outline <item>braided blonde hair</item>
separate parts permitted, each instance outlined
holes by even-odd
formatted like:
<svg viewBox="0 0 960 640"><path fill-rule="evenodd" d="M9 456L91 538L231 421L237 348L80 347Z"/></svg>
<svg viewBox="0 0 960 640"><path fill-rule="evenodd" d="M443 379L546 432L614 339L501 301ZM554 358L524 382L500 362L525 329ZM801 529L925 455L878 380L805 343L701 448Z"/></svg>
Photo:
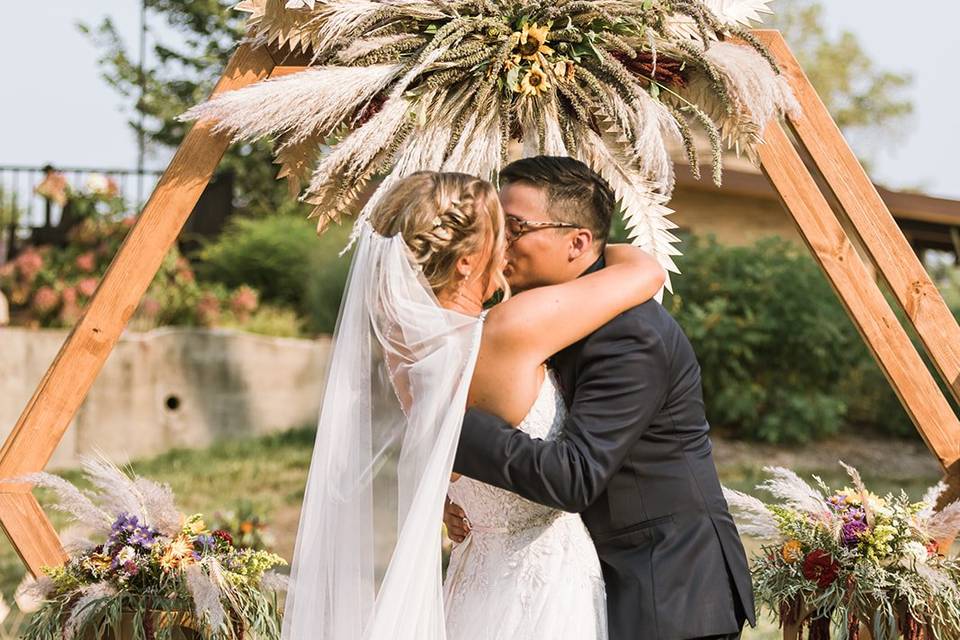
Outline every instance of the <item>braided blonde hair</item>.
<svg viewBox="0 0 960 640"><path fill-rule="evenodd" d="M423 171L412 174L394 185L384 196L371 215L370 222L376 232L384 236L402 235L411 253L412 260L419 266L435 294L456 286L459 280L456 265L459 257L489 250L490 254L484 275L487 282L494 281L505 294L509 289L501 268L505 244L505 221L496 190L489 182L476 177L460 173Z"/></svg>

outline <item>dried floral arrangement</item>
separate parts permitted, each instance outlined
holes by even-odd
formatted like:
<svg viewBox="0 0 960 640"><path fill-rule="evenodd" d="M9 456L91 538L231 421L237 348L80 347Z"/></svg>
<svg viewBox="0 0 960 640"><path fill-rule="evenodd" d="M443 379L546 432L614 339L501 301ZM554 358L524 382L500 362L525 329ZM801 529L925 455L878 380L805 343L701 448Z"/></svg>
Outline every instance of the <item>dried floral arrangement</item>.
<svg viewBox="0 0 960 640"><path fill-rule="evenodd" d="M84 458L82 465L91 490L82 490L54 474L36 473L5 481L29 483L52 490L57 498L54 508L69 515L74 526L63 535L69 558L63 566L45 567L42 574L24 589L29 599L43 601L21 637L26 640L116 637L144 640L186 637L210 639L280 638L279 593L286 589L286 578L271 569L286 562L274 553L237 547L227 531L208 529L200 513L186 517L177 509L169 486L124 472L104 459Z"/></svg>
<svg viewBox="0 0 960 640"><path fill-rule="evenodd" d="M287 177L294 192L313 205L319 232L350 210L373 178L384 178L357 218L361 223L387 187L418 169L459 171L493 179L506 161L511 140L522 141L522 156L541 154L572 156L591 166L615 188L633 242L657 256L667 271L678 272L671 256L679 254L667 205L675 181L670 146L683 144L693 172L699 177L699 161L692 127L705 130L713 150L713 178L720 184L723 145L752 154L767 121L797 107L786 82L767 51L745 27L768 11L769 0L332 0L244 0L236 8L249 13L250 39L256 44L285 48L311 56L310 69L220 95L189 110L184 119L214 121L216 130L230 132L237 141L274 137L281 177Z"/></svg>
<svg viewBox="0 0 960 640"><path fill-rule="evenodd" d="M960 637L960 561L947 555L941 542L955 538L960 528L960 500L937 511L935 506L946 487L942 483L930 489L920 502L912 502L904 492L879 497L867 490L857 470L844 464L852 485L835 492L816 476L813 487L787 468L767 467L771 478L756 487L778 498L777 504L766 504L746 494L726 489L725 494L742 533L760 540L764 545L753 563L754 588L758 602L783 624L808 626L811 640L828 640L832 629L839 640L870 637L876 640L950 640Z"/></svg>

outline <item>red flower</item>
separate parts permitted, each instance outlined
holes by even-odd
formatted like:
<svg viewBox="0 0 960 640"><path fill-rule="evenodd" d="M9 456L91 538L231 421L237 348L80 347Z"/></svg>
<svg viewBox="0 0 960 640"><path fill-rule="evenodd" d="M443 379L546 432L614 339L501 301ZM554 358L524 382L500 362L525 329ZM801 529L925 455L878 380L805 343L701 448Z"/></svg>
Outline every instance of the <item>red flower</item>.
<svg viewBox="0 0 960 640"><path fill-rule="evenodd" d="M32 308L39 313L44 314L48 313L57 307L60 301L60 297L54 289L48 286L42 286L34 294L31 304Z"/></svg>
<svg viewBox="0 0 960 640"><path fill-rule="evenodd" d="M211 292L204 292L197 303L196 308L197 315L201 323L205 326L214 326L219 319L221 310L219 301L215 294Z"/></svg>
<svg viewBox="0 0 960 640"><path fill-rule="evenodd" d="M96 267L96 257L93 251L89 251L83 254L82 254L76 258L75 263L76 267L81 271L88 273L93 272Z"/></svg>
<svg viewBox="0 0 960 640"><path fill-rule="evenodd" d="M805 578L816 583L821 589L828 587L837 579L840 567L838 563L825 551L817 549L811 552L804 559L802 572Z"/></svg>
<svg viewBox="0 0 960 640"><path fill-rule="evenodd" d="M88 297L92 297L98 286L98 280L95 278L84 278L78 282L77 289L81 295Z"/></svg>
<svg viewBox="0 0 960 640"><path fill-rule="evenodd" d="M161 303L153 298L149 297L145 297L142 301L140 307L142 315L146 318L152 320L158 316L161 310Z"/></svg>
<svg viewBox="0 0 960 640"><path fill-rule="evenodd" d="M247 285L241 285L232 295L230 299L231 308L234 313L242 318L246 317L257 308L259 301L257 292Z"/></svg>
<svg viewBox="0 0 960 640"><path fill-rule="evenodd" d="M16 258L15 262L20 273L26 281L31 283L44 264L44 259L41 254L31 247L26 249Z"/></svg>
<svg viewBox="0 0 960 640"><path fill-rule="evenodd" d="M230 533L223 529L219 529L212 532L212 535L216 538L220 539L233 546L233 539Z"/></svg>

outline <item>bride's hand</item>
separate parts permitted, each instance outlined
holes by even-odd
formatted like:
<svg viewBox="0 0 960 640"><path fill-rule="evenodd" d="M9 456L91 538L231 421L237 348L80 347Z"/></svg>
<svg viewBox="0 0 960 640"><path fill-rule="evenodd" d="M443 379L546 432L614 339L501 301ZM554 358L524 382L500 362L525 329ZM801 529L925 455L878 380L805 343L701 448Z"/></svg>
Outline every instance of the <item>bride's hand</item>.
<svg viewBox="0 0 960 640"><path fill-rule="evenodd" d="M462 508L446 498L443 521L446 526L448 536L454 543L460 543L464 541L466 537L470 532L470 528L465 513Z"/></svg>

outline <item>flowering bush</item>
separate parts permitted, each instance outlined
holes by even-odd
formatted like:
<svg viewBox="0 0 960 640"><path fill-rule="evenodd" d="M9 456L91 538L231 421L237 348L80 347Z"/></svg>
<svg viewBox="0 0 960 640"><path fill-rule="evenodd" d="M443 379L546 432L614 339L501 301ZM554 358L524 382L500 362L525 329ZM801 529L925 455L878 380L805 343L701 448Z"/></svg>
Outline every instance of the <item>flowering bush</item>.
<svg viewBox="0 0 960 640"><path fill-rule="evenodd" d="M85 473L98 492L82 492L57 476L39 473L14 480L52 488L59 497L58 509L67 512L93 538L76 539L68 545L69 558L63 566L46 568L30 589L44 602L22 637L26 640L59 637L101 637L101 630L118 628L122 615L133 620L131 637L139 639L165 635L158 630L173 621L205 638L243 638L246 632L257 638L279 638L279 611L277 593L285 587L285 578L269 570L286 563L276 554L236 546L229 531L210 530L199 513L186 518L176 509L170 487L126 474L107 462L87 459L83 461Z"/></svg>
<svg viewBox="0 0 960 640"><path fill-rule="evenodd" d="M114 219L108 216L91 216L80 221L68 234L69 245L62 249L51 246L27 247L12 261L0 266L0 289L10 300L13 323L33 327L72 327L79 319L136 218ZM134 330L148 330L158 326L179 325L212 327L223 326L258 332L275 332L285 336L300 336L302 322L290 309L261 305L259 292L245 284L232 288L222 284L199 281L190 262L174 246L167 255L131 321Z"/></svg>
<svg viewBox="0 0 960 640"><path fill-rule="evenodd" d="M770 506L748 495L727 489L725 493L742 532L764 541L763 553L754 559L754 584L758 601L786 624L807 623L811 628L811 637L828 638L832 625L841 639L858 637L861 624L869 628L875 640L899 637L941 639L960 638L960 562L944 554L940 542L954 539L960 529L960 501L936 511L935 506L946 485L934 486L920 502L913 502L903 493L880 497L868 491L856 470L845 465L853 486L834 492L818 478L813 487L785 468L766 468L773 478L758 486L781 500Z"/></svg>

